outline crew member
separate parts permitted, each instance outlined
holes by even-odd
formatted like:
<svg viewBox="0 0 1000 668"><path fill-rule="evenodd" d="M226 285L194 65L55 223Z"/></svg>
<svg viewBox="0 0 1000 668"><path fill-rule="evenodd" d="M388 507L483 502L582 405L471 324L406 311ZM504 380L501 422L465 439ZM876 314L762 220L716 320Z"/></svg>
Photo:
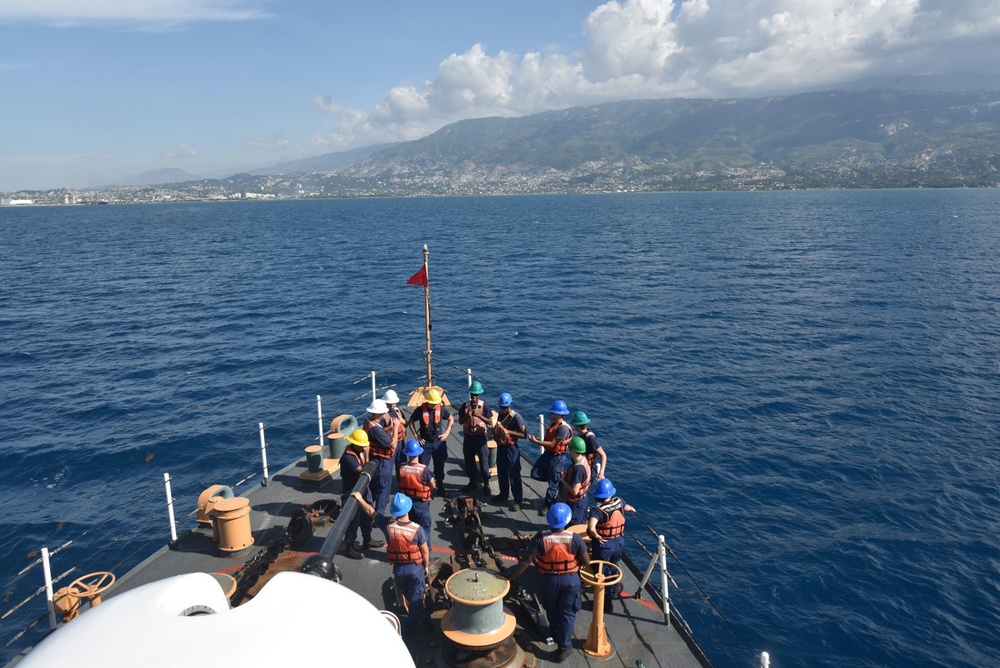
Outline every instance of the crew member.
<svg viewBox="0 0 1000 668"><path fill-rule="evenodd" d="M435 387L424 391L424 403L411 414L408 424L413 435L424 450L420 460L425 465L432 461L437 494L446 499L449 498L444 486L445 464L447 457L447 440L454 422L454 416L443 406L441 393Z"/></svg>
<svg viewBox="0 0 1000 668"><path fill-rule="evenodd" d="M591 470L585 456L586 446L582 438L576 436L571 439L569 447L572 464L563 472L560 484L560 499L570 506L572 513L571 524L585 524L587 516L587 494L591 481Z"/></svg>
<svg viewBox="0 0 1000 668"><path fill-rule="evenodd" d="M497 423L495 424L493 433L498 452L497 462L499 489L499 494L491 498L492 503L497 504L507 501L509 492L513 494L513 504L511 508L512 512L518 512L523 499L523 491L520 471L521 461L518 439L527 438L527 428L521 416L511 408L513 400L511 394L505 392L500 395L498 403L499 407Z"/></svg>
<svg viewBox="0 0 1000 668"><path fill-rule="evenodd" d="M408 612L402 631L404 636L412 636L424 611L424 599L429 573L430 560L428 539L422 527L408 519L408 514L413 504L409 497L401 493L395 493L389 508L392 520L383 515L376 516L375 509L358 494L353 495L358 502L361 510L370 520L375 516L375 523L384 531L388 541L387 556L393 567L393 577L396 590L407 602Z"/></svg>
<svg viewBox="0 0 1000 668"><path fill-rule="evenodd" d="M592 479L599 480L606 476L607 456L596 435L589 429L590 419L584 411L574 411L570 418L570 423L575 429L577 433L584 441L587 447L585 455L592 470Z"/></svg>
<svg viewBox="0 0 1000 668"><path fill-rule="evenodd" d="M493 412L486 402L480 400L484 388L477 379L469 385L469 401L463 403L459 410L458 419L463 428L463 452L466 474L469 482L461 491L469 492L475 489L477 482L476 457L479 457L478 476L482 483L484 493L488 495L490 491L489 487L490 475L487 429L491 425Z"/></svg>
<svg viewBox="0 0 1000 668"><path fill-rule="evenodd" d="M565 503L556 503L547 510L546 518L551 530L537 533L528 545L526 556L506 575L510 581L520 576L533 561L544 579L541 601L549 621L552 636L559 648L555 660L560 663L570 657L572 650L572 638L576 615L582 604L579 568L588 566L590 562L585 543L579 535L565 530L571 518L571 509Z"/></svg>
<svg viewBox="0 0 1000 668"><path fill-rule="evenodd" d="M435 484L430 468L419 462L419 456L423 453L423 449L415 439L409 439L402 451L408 460L400 468L398 477L399 483L399 491L411 499L413 503L410 517L425 530L430 545L432 535L431 530L432 522L429 504Z"/></svg>
<svg viewBox="0 0 1000 668"><path fill-rule="evenodd" d="M381 514L387 503L391 489L395 452L397 444L395 431L387 432L382 423L388 411L385 401L375 398L367 408L370 416L364 423L362 427L368 436L370 459L376 463L377 468L370 487L377 513Z"/></svg>
<svg viewBox="0 0 1000 668"><path fill-rule="evenodd" d="M573 436L572 429L563 419L569 412L565 401L556 400L550 410L550 422L545 434L545 440L541 440L530 434L526 435L529 441L544 448L544 452L536 460L531 471L532 479L549 483L544 500L540 500L538 511L539 515L544 515L548 507L554 503L559 491L562 474L568 463L565 457L569 442Z"/></svg>
<svg viewBox="0 0 1000 668"><path fill-rule="evenodd" d="M341 499L343 503L350 494L360 478L363 466L369 462L368 450L369 445L367 433L361 429L356 429L346 437L349 445L340 459L340 474L342 481L342 488ZM352 519L345 533L346 556L352 559L362 559L364 555L356 546L356 539L359 525L363 536L363 549L382 547L386 543L372 537L372 523L370 518L358 512ZM373 502L370 484L365 490L365 500L369 503Z"/></svg>
<svg viewBox="0 0 1000 668"><path fill-rule="evenodd" d="M595 560L601 560L619 564L624 549L625 513L634 513L635 509L615 494L616 490L610 479L604 478L595 483L593 494L596 500L596 505L590 509L587 527L587 532L591 539L591 557ZM612 593L612 598L622 590L617 585ZM605 575L612 575L613 571L605 566Z"/></svg>
<svg viewBox="0 0 1000 668"><path fill-rule="evenodd" d="M397 394L394 390L390 389L384 393L382 400L386 403L387 412L382 421L383 428L391 435L395 434L397 444L395 462L395 469L398 477L399 468L407 461L403 451L403 445L406 439L406 421L401 409L397 407L399 399Z"/></svg>

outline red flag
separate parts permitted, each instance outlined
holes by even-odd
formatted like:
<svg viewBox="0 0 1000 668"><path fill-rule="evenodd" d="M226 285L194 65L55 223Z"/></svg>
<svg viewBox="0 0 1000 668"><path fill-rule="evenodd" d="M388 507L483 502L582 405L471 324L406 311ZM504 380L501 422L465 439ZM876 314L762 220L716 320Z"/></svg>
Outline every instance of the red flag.
<svg viewBox="0 0 1000 668"><path fill-rule="evenodd" d="M407 285L418 285L427 288L428 284L426 265L421 267L422 268L407 280Z"/></svg>

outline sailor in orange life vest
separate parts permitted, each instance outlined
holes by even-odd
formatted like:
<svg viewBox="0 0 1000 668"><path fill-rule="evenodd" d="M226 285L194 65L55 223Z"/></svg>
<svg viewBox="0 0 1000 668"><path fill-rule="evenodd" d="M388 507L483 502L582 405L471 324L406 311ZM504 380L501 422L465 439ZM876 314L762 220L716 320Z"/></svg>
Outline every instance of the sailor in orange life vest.
<svg viewBox="0 0 1000 668"><path fill-rule="evenodd" d="M497 504L507 501L509 492L513 492L513 504L511 508L512 512L518 512L523 499L523 490L520 472L521 462L518 439L527 438L527 428L521 416L511 408L513 400L511 394L505 392L500 395L498 403L499 407L497 422L494 426L494 440L497 445L498 455L497 459L499 494L491 498L492 503Z"/></svg>
<svg viewBox="0 0 1000 668"><path fill-rule="evenodd" d="M477 476L476 465L476 455L479 459L478 476L481 480L484 493L488 495L490 478L489 455L487 430L491 423L493 412L486 402L479 399L484 391L480 381L474 380L469 387L469 401L462 404L458 413L458 420L463 428L463 452L466 474L469 481L461 492L469 492L475 489Z"/></svg>
<svg viewBox="0 0 1000 668"><path fill-rule="evenodd" d="M406 462L406 458L403 454L403 445L406 439L406 422L405 417L402 412L397 406L399 400L398 396L394 390L390 389L384 393L382 400L386 403L387 411L386 415L382 418L382 426L390 436L394 433L397 443L395 462L395 469L398 477L399 468Z"/></svg>
<svg viewBox="0 0 1000 668"><path fill-rule="evenodd" d="M428 539L422 527L408 519L408 514L413 504L410 498L401 493L395 493L389 508L392 520L383 515L376 515L374 508L363 499L360 494L353 493L363 514L370 518L375 517L375 523L384 531L388 541L387 556L393 567L393 577L396 589L408 603L408 614L402 628L403 636L410 636L415 630L424 610L424 599L430 564Z"/></svg>
<svg viewBox="0 0 1000 668"><path fill-rule="evenodd" d="M544 515L547 508L555 501L559 491L562 473L568 464L565 455L569 443L573 436L572 428L564 421L564 416L568 415L569 411L564 401L556 400L550 410L550 422L545 434L544 441L528 433L527 437L530 442L543 447L544 451L536 460L531 470L531 479L547 482L548 486L544 500L540 500L538 511L539 515Z"/></svg>
<svg viewBox="0 0 1000 668"><path fill-rule="evenodd" d="M552 636L559 648L556 661L561 662L568 658L572 651L572 637L576 615L582 605L579 569L591 564L585 543L579 535L565 530L571 518L571 509L565 503L555 503L547 512L546 519L552 530L537 533L528 545L526 556L505 576L512 581L521 575L532 561L544 576L544 583L540 598L550 624Z"/></svg>
<svg viewBox="0 0 1000 668"><path fill-rule="evenodd" d="M432 461L437 494L442 498L449 498L444 486L445 464L447 457L447 439L454 423L454 417L442 404L442 396L437 389L431 388L424 392L425 402L411 414L408 425L414 436L424 450L419 461L426 465Z"/></svg>
<svg viewBox="0 0 1000 668"><path fill-rule="evenodd" d="M368 450L369 446L367 433L361 429L356 429L346 437L349 445L340 459L340 473L342 481L342 501L346 500L347 496L357 483L363 467L369 461ZM363 538L363 549L382 547L385 543L380 540L372 538L372 523L369 517L356 513L345 533L346 556L352 559L362 559L364 555L357 547L355 542L360 525ZM373 502L370 486L365 491L366 501Z"/></svg>
<svg viewBox="0 0 1000 668"><path fill-rule="evenodd" d="M574 411L570 417L569 421L586 445L585 455L592 470L592 479L599 480L606 476L607 464L607 456L593 431L589 429L590 419L584 411Z"/></svg>
<svg viewBox="0 0 1000 668"><path fill-rule="evenodd" d="M582 438L576 436L571 439L569 447L572 464L563 473L560 486L560 500L570 506L572 512L571 525L585 524L587 513L587 493L591 483L591 470L585 456L586 446Z"/></svg>
<svg viewBox="0 0 1000 668"><path fill-rule="evenodd" d="M634 513L635 509L616 495L616 489L609 479L605 478L596 483L593 493L597 504L590 509L586 532L592 538L591 555L593 559L607 561L618 564L622 556L624 545L625 518L624 513ZM611 569L605 567L605 575L613 575ZM612 595L617 595L621 588L616 587Z"/></svg>
<svg viewBox="0 0 1000 668"><path fill-rule="evenodd" d="M382 514L388 501L392 483L392 475L397 441L395 432L387 432L383 426L383 422L388 410L385 401L375 398L367 408L370 416L363 424L362 428L367 433L369 442L369 453L371 460L375 462L377 468L370 485L371 492L377 513Z"/></svg>
<svg viewBox="0 0 1000 668"><path fill-rule="evenodd" d="M398 476L399 490L414 502L409 516L426 531L429 546L431 541L431 531L432 521L429 504L435 484L430 468L419 462L418 457L423 453L423 449L415 439L409 439L404 447L400 449L408 459L400 468Z"/></svg>

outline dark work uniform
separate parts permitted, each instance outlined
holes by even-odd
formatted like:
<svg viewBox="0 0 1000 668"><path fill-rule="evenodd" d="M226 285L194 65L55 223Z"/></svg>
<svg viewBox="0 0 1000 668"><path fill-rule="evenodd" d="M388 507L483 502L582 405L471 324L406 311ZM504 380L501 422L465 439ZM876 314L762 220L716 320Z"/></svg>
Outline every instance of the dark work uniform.
<svg viewBox="0 0 1000 668"><path fill-rule="evenodd" d="M559 492L561 477L563 472L569 463L567 453L556 454L547 447L534 463L531 472L532 479L548 483L545 499L545 505L548 506L555 502ZM568 441L573 437L572 427L563 421L554 429L550 427L546 434L546 440L557 439L563 441Z"/></svg>
<svg viewBox="0 0 1000 668"><path fill-rule="evenodd" d="M405 417L400 409L390 409L384 418L382 423L387 432L388 432L393 420L398 419L404 426L402 433L398 435L394 467L398 478L399 469L408 459L403 453L407 437L405 430L405 426L406 422Z"/></svg>
<svg viewBox="0 0 1000 668"><path fill-rule="evenodd" d="M424 598L426 590L426 582L423 563L419 561L415 562L399 556L398 547L401 542L413 547L415 552L419 545L428 543L427 536L421 526L407 520L401 523L394 522L394 518L378 514L375 519L377 526L385 532L388 557L393 569L393 578L397 589L408 604L409 612L402 628L403 635L410 636L415 630L424 610ZM412 538L400 540L392 525L397 524L408 532L412 532Z"/></svg>
<svg viewBox="0 0 1000 668"><path fill-rule="evenodd" d="M564 471L563 476L566 481L570 486L578 484L581 484L581 498L574 500L567 498L561 499L570 506L572 513L570 524L574 525L582 524L586 521L587 513L587 506L588 502L586 493L591 479L587 464L577 464L574 462L569 468ZM561 492L560 497L564 496Z"/></svg>
<svg viewBox="0 0 1000 668"><path fill-rule="evenodd" d="M585 543L579 535L566 531L544 531L535 535L528 547L528 552L535 555L534 562L543 576L544 583L540 598L550 624L552 637L560 649L571 647L576 614L582 606L581 591L581 584L578 564L565 572L546 572L544 561L553 540L559 541L562 545L561 549L574 557L586 554L587 550Z"/></svg>
<svg viewBox="0 0 1000 668"><path fill-rule="evenodd" d="M597 541L592 541L591 554L592 559L607 561L615 564L619 563L624 549L625 501L617 496L606 499L597 499L594 507L589 509L588 518L597 518L596 532L606 541L602 544ZM606 575L612 575L611 569L604 568Z"/></svg>
<svg viewBox="0 0 1000 668"><path fill-rule="evenodd" d="M596 435L589 429L583 437L586 445L586 450L584 454L588 461L591 467L591 471L592 479L596 480L598 475L597 466L600 463L597 454L597 449L602 447Z"/></svg>
<svg viewBox="0 0 1000 668"><path fill-rule="evenodd" d="M390 449L391 437L381 425L369 419L365 422L363 427L369 438L369 454L370 460L375 462L377 468L370 484L371 493L374 500L373 505L377 514L381 516L388 501L391 489L395 452Z"/></svg>
<svg viewBox="0 0 1000 668"><path fill-rule="evenodd" d="M479 476L483 484L488 484L490 480L488 437L485 426L479 426L483 430L479 433L469 433L472 428L471 424L467 430L466 426L473 414L473 409L470 402L466 402L459 409L458 420L463 426L463 452L465 467L465 471L470 483L476 483L476 468L475 457L479 455ZM488 425L491 421L493 412L486 402L479 400L474 413Z"/></svg>
<svg viewBox="0 0 1000 668"><path fill-rule="evenodd" d="M431 496L431 489L430 484L433 478L431 469L427 466L418 462L411 464L407 462L400 467L398 477L400 492L408 496L413 504L409 514L410 518L424 529L427 535L428 543L430 548L432 519L429 503Z"/></svg>
<svg viewBox="0 0 1000 668"><path fill-rule="evenodd" d="M436 416L434 405L425 404L414 410L409 419L409 424L416 424L418 428L417 432L424 448L424 452L419 461L426 465L433 461L433 474L436 481L438 490L444 490L444 482L445 464L447 457L447 444L441 441L441 437L450 417L450 413L446 407L441 406L439 420Z"/></svg>
<svg viewBox="0 0 1000 668"><path fill-rule="evenodd" d="M523 499L523 493L522 482L520 473L521 465L520 451L517 437L505 438L497 435L498 430L494 429L494 439L498 447L498 454L497 463L499 483L499 496L505 498L512 492L514 502L520 504ZM502 410L498 415L498 425L511 432L524 433L525 427L524 419L512 409L504 416Z"/></svg>
<svg viewBox="0 0 1000 668"><path fill-rule="evenodd" d="M349 447L340 458L340 473L342 481L342 490L341 499L342 503L347 499L360 478L360 474L355 472L356 468L363 467L368 460L367 452L356 453ZM350 548L356 540L359 526L360 526L364 542L369 542L371 538L372 526L372 520L363 512L359 511L349 524L345 536L346 543ZM370 484L362 496L369 505L373 503Z"/></svg>

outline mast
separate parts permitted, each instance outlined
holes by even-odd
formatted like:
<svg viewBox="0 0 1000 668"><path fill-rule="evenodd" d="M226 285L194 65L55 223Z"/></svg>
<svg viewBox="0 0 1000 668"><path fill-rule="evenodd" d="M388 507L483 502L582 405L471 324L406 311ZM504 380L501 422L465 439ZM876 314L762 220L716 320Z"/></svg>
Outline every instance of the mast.
<svg viewBox="0 0 1000 668"><path fill-rule="evenodd" d="M423 267L425 279L424 281L425 303L425 322L426 344L425 352L427 368L427 388L433 387L431 354L432 356L431 339L431 329L429 285L429 275L428 271L429 257L428 247L425 243L423 246L423 254L424 262Z"/></svg>
<svg viewBox="0 0 1000 668"><path fill-rule="evenodd" d="M434 389L441 394L444 404L449 406L444 390L434 385L432 366L431 332L432 328L430 313L430 299L428 273L429 265L429 254L428 247L424 243L423 250L424 261L420 269L407 280L408 285L419 285L424 288L425 306L425 334L426 338L425 355L427 370L427 379L425 385L415 389L411 395L408 406L413 407L421 405L424 401L424 393L429 390Z"/></svg>

